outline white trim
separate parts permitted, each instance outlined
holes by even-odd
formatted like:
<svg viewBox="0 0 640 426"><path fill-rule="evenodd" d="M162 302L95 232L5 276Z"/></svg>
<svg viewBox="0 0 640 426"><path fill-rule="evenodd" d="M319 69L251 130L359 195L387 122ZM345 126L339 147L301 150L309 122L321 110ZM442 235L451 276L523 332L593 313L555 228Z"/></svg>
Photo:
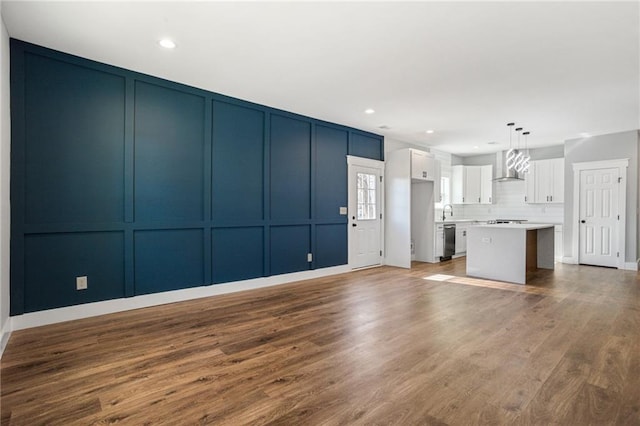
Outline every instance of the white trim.
<svg viewBox="0 0 640 426"><path fill-rule="evenodd" d="M15 316L10 318L12 329L17 330L73 320L142 308L236 292L241 291L261 288L310 279L351 272L348 265L339 266L254 279L179 290L92 303L47 310Z"/></svg>
<svg viewBox="0 0 640 426"><path fill-rule="evenodd" d="M572 256L563 256L562 261L562 263L569 264L578 264L577 259Z"/></svg>
<svg viewBox="0 0 640 426"><path fill-rule="evenodd" d="M366 158L349 155L347 155L347 165L354 165L363 167L367 167L384 170L384 162L382 161Z"/></svg>
<svg viewBox="0 0 640 426"><path fill-rule="evenodd" d="M625 157L625 159L610 160L606 160L587 162L580 162L572 163L573 171L601 169L612 168L624 168L628 167L629 159Z"/></svg>
<svg viewBox="0 0 640 426"><path fill-rule="evenodd" d="M618 234L618 251L620 255L617 262L617 269L627 269L625 261L626 251L626 205L627 173L629 159L608 160L588 162L580 162L572 164L574 174L573 179L573 208L572 249L573 257L578 265L580 256L579 249L579 223L580 219L579 215L580 189L580 171L610 168L618 168L621 179L621 186L618 198L618 213L620 217L619 223L617 228Z"/></svg>
<svg viewBox="0 0 640 426"><path fill-rule="evenodd" d="M6 320L5 324L2 329L0 339L0 360L2 356L11 335L12 327L12 318L10 317Z"/></svg>
<svg viewBox="0 0 640 426"><path fill-rule="evenodd" d="M349 155L347 155L348 173L348 197L347 204L350 205L351 189L353 183L350 179L352 166L372 168L378 171L382 179L380 186L380 213L383 215L380 223L380 249L383 253L379 259L379 264L370 266L374 267L383 265L384 257L386 255L385 248L385 219L386 215L385 208L385 163L382 161L366 158ZM352 268L352 254L351 245L353 242L351 237L352 233L350 228L351 222L349 218L352 212L348 211L347 221L348 225L348 265L354 270L363 269L362 267Z"/></svg>
<svg viewBox="0 0 640 426"><path fill-rule="evenodd" d="M385 265L381 264L378 264L376 265L370 265L361 267L353 268L350 270L353 272L358 271L375 268L379 268Z"/></svg>
<svg viewBox="0 0 640 426"><path fill-rule="evenodd" d="M638 271L638 263L636 262L627 262L624 264L624 268L625 270Z"/></svg>

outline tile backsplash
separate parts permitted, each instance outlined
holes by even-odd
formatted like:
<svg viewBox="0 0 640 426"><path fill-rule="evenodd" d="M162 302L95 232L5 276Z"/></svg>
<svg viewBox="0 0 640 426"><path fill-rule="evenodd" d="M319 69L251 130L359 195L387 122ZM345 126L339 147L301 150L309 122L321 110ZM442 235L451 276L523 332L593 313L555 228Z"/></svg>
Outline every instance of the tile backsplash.
<svg viewBox="0 0 640 426"><path fill-rule="evenodd" d="M453 205L454 216L450 216L448 208L446 215L447 219L472 219L485 220L502 218L503 219L520 219L527 220L531 222L538 222L562 224L564 219L564 204L529 204L524 202L525 186L524 181L511 181L507 182L493 182L493 204L461 205ZM442 209L436 209L435 216L437 220L442 218Z"/></svg>

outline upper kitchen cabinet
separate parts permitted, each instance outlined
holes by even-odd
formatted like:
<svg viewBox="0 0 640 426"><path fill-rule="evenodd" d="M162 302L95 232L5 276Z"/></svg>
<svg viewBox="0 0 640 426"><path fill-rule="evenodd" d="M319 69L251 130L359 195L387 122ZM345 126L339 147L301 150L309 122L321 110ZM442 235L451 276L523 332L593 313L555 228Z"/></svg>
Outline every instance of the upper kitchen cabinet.
<svg viewBox="0 0 640 426"><path fill-rule="evenodd" d="M419 180L434 181L436 176L436 161L433 154L417 150L410 149L411 155L411 178Z"/></svg>
<svg viewBox="0 0 640 426"><path fill-rule="evenodd" d="M479 167L481 168L480 185L481 185L480 190L481 204L492 204L493 175L493 165L485 165Z"/></svg>
<svg viewBox="0 0 640 426"><path fill-rule="evenodd" d="M533 161L530 166L528 174L526 174L526 186L525 202L530 203L564 203L564 158L557 158L555 159Z"/></svg>
<svg viewBox="0 0 640 426"><path fill-rule="evenodd" d="M465 187L464 182L465 166L460 165L456 165L451 167L451 204L463 204L465 199L464 195L464 191Z"/></svg>
<svg viewBox="0 0 640 426"><path fill-rule="evenodd" d="M477 166L471 166L457 165L452 167L452 204L488 204L492 203L492 179L493 165Z"/></svg>

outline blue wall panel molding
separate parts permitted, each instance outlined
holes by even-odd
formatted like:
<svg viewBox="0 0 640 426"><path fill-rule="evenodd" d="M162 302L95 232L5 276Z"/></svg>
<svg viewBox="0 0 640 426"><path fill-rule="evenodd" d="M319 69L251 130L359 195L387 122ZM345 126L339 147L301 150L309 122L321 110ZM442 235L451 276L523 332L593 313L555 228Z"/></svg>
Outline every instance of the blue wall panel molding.
<svg viewBox="0 0 640 426"><path fill-rule="evenodd" d="M307 255L310 251L310 226L300 225L298 226L272 226L270 229L271 245L270 249L271 259L270 269L271 275L275 275L293 272L297 272L311 269L311 265L307 259Z"/></svg>
<svg viewBox="0 0 640 426"><path fill-rule="evenodd" d="M271 114L270 174L270 199L271 205L270 216L272 220L286 221L311 219L311 123L307 121Z"/></svg>
<svg viewBox="0 0 640 426"><path fill-rule="evenodd" d="M181 230L135 231L134 236L135 270L135 295L146 294L197 286L204 284L204 270L205 266L204 251L204 234L202 229L185 229Z"/></svg>
<svg viewBox="0 0 640 426"><path fill-rule="evenodd" d="M134 192L135 196L134 215L136 222L176 220L204 220L204 116L205 99L202 97L142 82L135 82L134 166Z"/></svg>
<svg viewBox="0 0 640 426"><path fill-rule="evenodd" d="M25 80L29 82L25 89L25 115L29 122L24 142L25 162L25 223L122 222L124 213L124 119L125 79L121 76L105 73L31 54L25 54Z"/></svg>
<svg viewBox="0 0 640 426"><path fill-rule="evenodd" d="M347 263L347 217L339 214L339 208L347 205L347 154L383 160L383 138L377 135L245 101L58 52L16 40L11 40L11 112L12 118L11 175L11 315L91 302L339 265ZM76 290L76 277L87 275L88 290ZM307 262L307 253L313 253L313 262Z"/></svg>
<svg viewBox="0 0 640 426"><path fill-rule="evenodd" d="M347 170L346 156L348 152L348 131L340 129L317 125L316 130L316 152L315 161L316 190L315 203L317 219L347 221L347 217L339 214L339 208L347 206Z"/></svg>
<svg viewBox="0 0 640 426"><path fill-rule="evenodd" d="M245 279L258 278L264 276L263 256L264 252L264 227L238 227L236 228L217 228L212 230L212 251L213 283L219 283L235 281Z"/></svg>
<svg viewBox="0 0 640 426"><path fill-rule="evenodd" d="M213 141L212 214L214 222L233 223L244 223L254 221L262 221L264 217L264 198L263 189L264 167L264 130L265 112L255 109L218 101L213 101Z"/></svg>
<svg viewBox="0 0 640 426"><path fill-rule="evenodd" d="M383 160L383 146L378 136L356 132L352 132L349 145L349 154L355 156L380 160Z"/></svg>
<svg viewBox="0 0 640 426"><path fill-rule="evenodd" d="M71 305L124 297L124 240L122 232L94 232L90 233L74 233L30 234L25 237L25 313ZM77 276L88 276L88 285L86 290L76 290L76 280Z"/></svg>
<svg viewBox="0 0 640 426"><path fill-rule="evenodd" d="M342 224L332 224L316 225L316 237L317 241L315 253L315 268L321 268L346 264L348 260L347 231L347 223Z"/></svg>

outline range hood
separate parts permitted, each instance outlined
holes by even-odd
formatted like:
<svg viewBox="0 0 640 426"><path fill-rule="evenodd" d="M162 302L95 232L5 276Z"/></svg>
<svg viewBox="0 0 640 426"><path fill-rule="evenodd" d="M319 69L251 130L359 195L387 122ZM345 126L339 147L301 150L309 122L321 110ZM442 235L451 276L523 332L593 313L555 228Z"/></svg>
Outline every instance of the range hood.
<svg viewBox="0 0 640 426"><path fill-rule="evenodd" d="M501 151L496 154L496 177L492 180L498 182L519 181L524 180L524 176L520 174L514 169L508 169L506 165L506 161L507 151ZM519 150L514 150L517 154Z"/></svg>

